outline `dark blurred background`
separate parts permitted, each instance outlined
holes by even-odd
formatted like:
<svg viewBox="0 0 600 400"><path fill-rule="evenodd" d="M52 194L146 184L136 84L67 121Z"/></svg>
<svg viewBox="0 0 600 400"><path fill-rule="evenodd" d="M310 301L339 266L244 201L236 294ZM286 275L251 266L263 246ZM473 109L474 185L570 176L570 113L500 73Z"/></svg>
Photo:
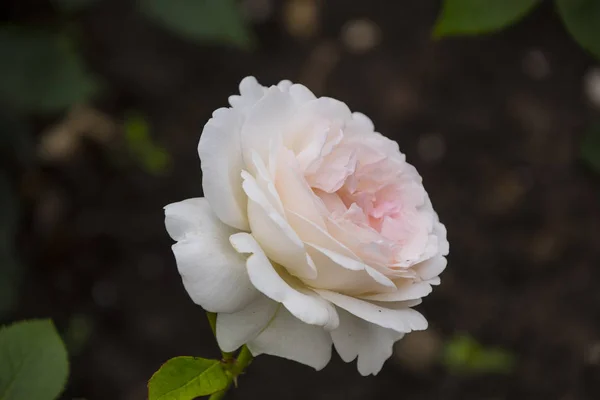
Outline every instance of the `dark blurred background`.
<svg viewBox="0 0 600 400"><path fill-rule="evenodd" d="M181 1L75 0L2 0L0 39L0 205L1 222L0 322L45 316L54 319L70 352L71 374L63 399L146 399L146 381L167 359L180 355L219 356L203 311L191 302L181 284L163 225L163 205L202 194L201 173L196 148L202 127L216 108L223 107L243 76L254 75L266 86L285 78L305 84L318 95L335 97L371 117L379 131L396 141L422 175L433 202L448 230L452 253L441 283L419 308L430 321L430 330L406 336L378 377L359 378L355 364L345 364L337 357L321 372L281 359L265 356L257 358L230 399L600 399L600 181L593 155L600 155L600 140L585 139L600 116L600 70L597 62L574 42L558 19L552 2L545 2L522 21L496 34L434 40L431 33L441 5L436 0L224 0L219 11L185 9Z"/></svg>

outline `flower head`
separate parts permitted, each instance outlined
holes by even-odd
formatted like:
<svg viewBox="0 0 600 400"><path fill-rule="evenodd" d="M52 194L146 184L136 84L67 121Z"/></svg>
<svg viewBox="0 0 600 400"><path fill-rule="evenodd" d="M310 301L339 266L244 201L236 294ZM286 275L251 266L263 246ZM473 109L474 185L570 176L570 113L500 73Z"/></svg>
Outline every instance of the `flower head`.
<svg viewBox="0 0 600 400"><path fill-rule="evenodd" d="M240 94L228 98L232 107L217 109L204 128L198 148L202 166L204 198L191 199L165 206L167 231L176 242L173 248L180 274L191 298L208 311L217 312L217 340L223 351L232 351L246 343L254 355L265 353L287 358L321 369L330 361L332 343L346 363L358 358L358 370L362 375L377 374L391 354L393 343L410 331L427 329L426 319L412 308L440 282L439 275L445 267L449 247L444 226L440 223L416 169L407 163L397 144L376 132L370 119L359 113L352 113L344 103L327 97L316 98L305 86L285 81L269 88L263 87L251 76L240 83Z"/></svg>

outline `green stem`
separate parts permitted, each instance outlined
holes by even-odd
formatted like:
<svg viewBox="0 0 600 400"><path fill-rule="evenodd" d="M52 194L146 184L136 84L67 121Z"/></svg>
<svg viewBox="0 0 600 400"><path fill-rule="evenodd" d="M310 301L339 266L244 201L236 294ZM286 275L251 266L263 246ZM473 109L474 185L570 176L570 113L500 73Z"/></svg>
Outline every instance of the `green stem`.
<svg viewBox="0 0 600 400"><path fill-rule="evenodd" d="M237 386L237 380L238 376L242 374L249 365L253 359L253 357L246 345L243 345L239 354L237 358L234 362L229 369L230 374L227 386L225 389L210 396L209 400L220 400L224 398L226 394L233 384L233 385Z"/></svg>
<svg viewBox="0 0 600 400"><path fill-rule="evenodd" d="M245 344L241 349L236 359L233 354L235 353L222 351L222 362L229 373L228 383L225 389L210 396L209 400L219 400L223 399L230 388L233 385L237 386L237 377L242 374L252 361L253 356ZM216 326L217 314L213 313L207 312L207 317L213 333L216 339Z"/></svg>
<svg viewBox="0 0 600 400"><path fill-rule="evenodd" d="M253 359L253 357L250 351L245 344L241 349L241 350L231 371L236 375L236 377L243 373L245 369L249 366Z"/></svg>

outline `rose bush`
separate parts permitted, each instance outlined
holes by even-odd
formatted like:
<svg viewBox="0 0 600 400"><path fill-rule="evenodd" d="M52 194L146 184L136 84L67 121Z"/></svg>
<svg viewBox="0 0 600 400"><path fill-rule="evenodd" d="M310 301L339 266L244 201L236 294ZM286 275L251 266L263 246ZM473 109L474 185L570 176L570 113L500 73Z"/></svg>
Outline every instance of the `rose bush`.
<svg viewBox="0 0 600 400"><path fill-rule="evenodd" d="M240 83L240 94L229 98L230 108L217 109L202 131L198 149L202 167L204 196L165 206L165 225L174 241L173 250L184 285L193 301L208 311L218 313L216 328L217 341L223 351L232 351L246 343L253 355L268 354L287 358L321 369L330 361L333 344L343 360L349 362L358 357L358 370L362 375L377 374L392 353L393 344L410 331L427 329L427 320L412 308L440 282L439 275L445 267L449 247L444 226L439 221L415 168L406 162L396 143L374 131L373 123L363 114L351 112L344 103L327 97L316 98L305 86L285 81L269 88L263 87L251 76Z"/></svg>

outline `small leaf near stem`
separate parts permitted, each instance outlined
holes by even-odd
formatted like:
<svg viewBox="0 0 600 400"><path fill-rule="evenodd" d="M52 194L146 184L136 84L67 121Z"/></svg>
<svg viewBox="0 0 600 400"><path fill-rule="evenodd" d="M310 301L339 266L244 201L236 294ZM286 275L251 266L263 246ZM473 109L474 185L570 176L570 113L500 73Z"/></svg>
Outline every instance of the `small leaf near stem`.
<svg viewBox="0 0 600 400"><path fill-rule="evenodd" d="M228 369L229 375L228 373L229 379L228 384L225 389L210 396L209 400L219 400L223 399L228 391L232 384L237 388L237 380L238 376L242 374L249 365L253 359L253 356L245 344L241 349L236 360L232 363Z"/></svg>

